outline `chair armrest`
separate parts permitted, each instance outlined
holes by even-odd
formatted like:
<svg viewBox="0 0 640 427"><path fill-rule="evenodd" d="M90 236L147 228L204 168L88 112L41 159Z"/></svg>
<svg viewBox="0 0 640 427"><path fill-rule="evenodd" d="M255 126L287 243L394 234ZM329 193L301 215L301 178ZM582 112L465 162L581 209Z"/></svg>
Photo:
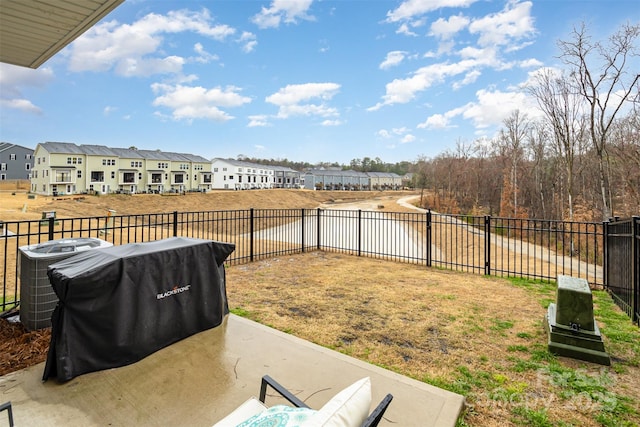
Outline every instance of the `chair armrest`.
<svg viewBox="0 0 640 427"><path fill-rule="evenodd" d="M268 375L262 377L261 385L260 394L259 400L263 403L265 403L267 385L271 387L283 397L292 404L296 407L301 408L309 408L309 406L304 403L284 387Z"/></svg>
<svg viewBox="0 0 640 427"><path fill-rule="evenodd" d="M382 418L386 410L393 398L392 394L387 394L385 397L378 405L365 421L363 422L362 427L374 427L378 425Z"/></svg>
<svg viewBox="0 0 640 427"><path fill-rule="evenodd" d="M14 425L13 415L12 410L11 402L6 402L2 404L0 404L0 412L6 410L7 410L8 414L8 423L9 427L13 427Z"/></svg>

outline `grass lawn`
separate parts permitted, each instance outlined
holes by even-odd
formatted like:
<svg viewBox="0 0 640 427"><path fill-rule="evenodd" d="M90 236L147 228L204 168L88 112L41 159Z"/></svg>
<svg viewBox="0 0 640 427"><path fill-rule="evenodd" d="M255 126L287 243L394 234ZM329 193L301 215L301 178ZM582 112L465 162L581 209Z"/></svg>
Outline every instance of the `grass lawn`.
<svg viewBox="0 0 640 427"><path fill-rule="evenodd" d="M609 367L552 355L546 350L547 336L542 323L548 304L555 300L555 284L516 279L509 280L428 268L421 266L327 252L313 252L227 267L227 291L232 312L343 353L465 396L468 405L458 425L481 426L529 425L538 426L637 426L640 422L640 331L603 291L594 291L595 314L613 365Z"/></svg>

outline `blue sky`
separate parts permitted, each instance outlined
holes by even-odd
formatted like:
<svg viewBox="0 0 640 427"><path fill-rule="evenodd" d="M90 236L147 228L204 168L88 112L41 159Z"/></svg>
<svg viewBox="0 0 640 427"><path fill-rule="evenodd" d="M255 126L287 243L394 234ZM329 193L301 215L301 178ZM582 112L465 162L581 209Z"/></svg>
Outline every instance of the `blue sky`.
<svg viewBox="0 0 640 427"><path fill-rule="evenodd" d="M517 108L535 118L535 102L528 98L523 87L536 69L559 66L557 39L567 39L574 26L586 23L593 38L603 40L625 22L638 23L640 16L637 0L551 0L535 1L447 0L340 0L208 1L128 0L36 71L0 63L0 140L33 148L40 142L55 141L193 153L209 158L246 156L264 158L285 158L296 161L349 163L354 158L377 157L386 162L415 161L419 156L434 157L460 142L493 137L508 114Z"/></svg>

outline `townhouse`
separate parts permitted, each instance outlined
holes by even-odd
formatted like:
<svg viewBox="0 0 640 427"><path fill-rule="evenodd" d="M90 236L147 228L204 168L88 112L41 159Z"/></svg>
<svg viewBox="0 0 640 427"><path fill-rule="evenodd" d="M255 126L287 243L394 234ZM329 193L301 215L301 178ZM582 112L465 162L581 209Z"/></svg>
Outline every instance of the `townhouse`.
<svg viewBox="0 0 640 427"><path fill-rule="evenodd" d="M167 152L148 150L139 150L134 147L126 148L112 148L100 145L80 145L62 142L46 142L38 144L33 154L34 161L31 178L31 192L44 195L53 195L91 193L152 193L202 191L210 190L212 186L211 161L193 154Z"/></svg>

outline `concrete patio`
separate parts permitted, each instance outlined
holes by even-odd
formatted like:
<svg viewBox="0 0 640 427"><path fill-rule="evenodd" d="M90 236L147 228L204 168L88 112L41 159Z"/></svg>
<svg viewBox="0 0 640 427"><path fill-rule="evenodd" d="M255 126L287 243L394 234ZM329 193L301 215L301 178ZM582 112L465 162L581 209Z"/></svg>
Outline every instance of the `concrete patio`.
<svg viewBox="0 0 640 427"><path fill-rule="evenodd" d="M54 380L42 383L44 363L0 377L0 403L12 401L15 426L119 426L124 425L147 426L211 426L251 396L258 396L261 376L268 374L288 388L313 408L319 408L340 390L360 378L371 376L374 406L388 392L395 396L385 415L382 426L454 426L463 406L463 397L338 353L234 315L229 315L222 326L197 334L163 349L132 365L82 375L62 385ZM283 402L268 393L267 404L271 405ZM0 423L6 422L6 412L0 414Z"/></svg>

